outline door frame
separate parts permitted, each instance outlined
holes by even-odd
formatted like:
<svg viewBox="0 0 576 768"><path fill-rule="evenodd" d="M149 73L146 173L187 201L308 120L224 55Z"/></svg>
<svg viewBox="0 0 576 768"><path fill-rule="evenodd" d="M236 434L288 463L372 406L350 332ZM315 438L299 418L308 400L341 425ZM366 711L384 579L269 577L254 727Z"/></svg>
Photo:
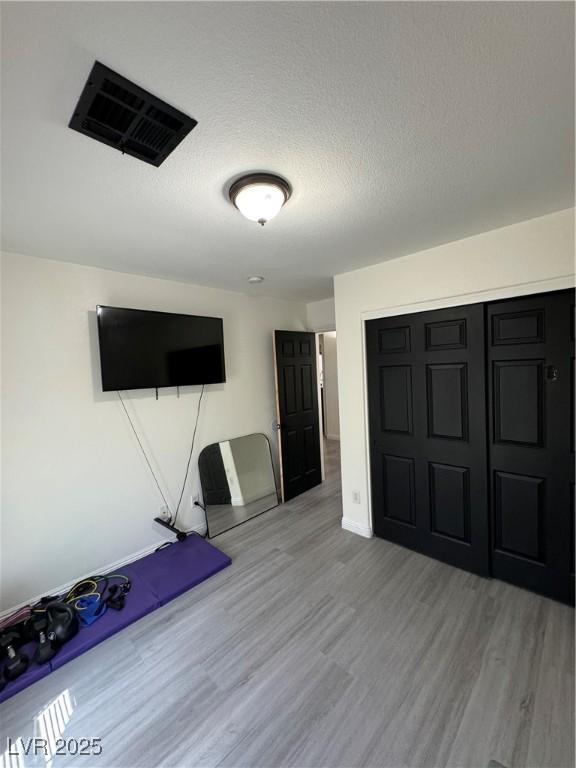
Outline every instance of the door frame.
<svg viewBox="0 0 576 768"><path fill-rule="evenodd" d="M320 337L325 332L315 332L316 358L317 388L318 409L319 417L320 450L321 464L321 474L322 482L325 482L325 463L324 440L324 411L322 405L322 389L320 385Z"/></svg>
<svg viewBox="0 0 576 768"><path fill-rule="evenodd" d="M456 294L450 296L402 305L394 305L379 309L361 311L360 316L362 343L362 401L364 412L365 450L365 484L369 517L369 531L362 531L362 535L370 537L374 536L373 515L373 506L370 471L371 464L368 395L366 331L366 321L376 319L460 306L462 305L517 298L533 294L576 288L576 279L574 274L560 277L506 286L477 292Z"/></svg>
<svg viewBox="0 0 576 768"><path fill-rule="evenodd" d="M319 418L321 441L321 470L322 482L325 482L325 461L324 414L322 408L322 390L320 386L320 379L319 375L320 367L320 343L319 336L328 333L336 333L336 328L335 325L329 327L327 326L315 331L317 372L317 392L319 411Z"/></svg>

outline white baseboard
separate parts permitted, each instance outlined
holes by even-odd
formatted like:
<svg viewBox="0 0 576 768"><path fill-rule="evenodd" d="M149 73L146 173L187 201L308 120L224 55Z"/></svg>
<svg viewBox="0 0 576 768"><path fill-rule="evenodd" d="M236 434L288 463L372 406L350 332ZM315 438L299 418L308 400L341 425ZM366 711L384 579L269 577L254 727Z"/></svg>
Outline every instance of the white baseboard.
<svg viewBox="0 0 576 768"><path fill-rule="evenodd" d="M167 543L167 539L163 539L135 553L129 555L112 563L106 564L94 569L88 573L82 574L65 584L50 588L45 590L42 594L31 597L23 602L12 607L0 611L0 619L15 612L21 608L34 604L40 600L44 595L57 595L65 592L78 582L95 574L103 574L118 570L124 566L150 554L160 546ZM203 535L207 532L205 524L200 524L191 528L189 532L193 531Z"/></svg>
<svg viewBox="0 0 576 768"><path fill-rule="evenodd" d="M373 533L370 527L360 524L346 518L342 518L342 527L343 529L351 532L366 538L373 538Z"/></svg>

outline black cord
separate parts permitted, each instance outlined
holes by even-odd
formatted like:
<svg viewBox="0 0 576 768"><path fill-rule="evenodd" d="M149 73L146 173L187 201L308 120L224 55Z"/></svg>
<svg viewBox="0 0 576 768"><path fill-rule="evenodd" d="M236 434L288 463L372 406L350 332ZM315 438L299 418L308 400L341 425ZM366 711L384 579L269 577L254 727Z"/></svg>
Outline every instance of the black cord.
<svg viewBox="0 0 576 768"><path fill-rule="evenodd" d="M180 495L173 520L172 525L176 528L176 523L188 477L190 465L194 447L200 412L201 404L203 397L205 384L202 384L202 386L197 408L195 424L192 439L190 450L187 463L185 475Z"/></svg>
<svg viewBox="0 0 576 768"><path fill-rule="evenodd" d="M117 391L118 396L122 405L141 450L155 482L160 494L169 513L172 514L168 503L164 495L158 480L141 442L138 435L120 392L121 391Z"/></svg>

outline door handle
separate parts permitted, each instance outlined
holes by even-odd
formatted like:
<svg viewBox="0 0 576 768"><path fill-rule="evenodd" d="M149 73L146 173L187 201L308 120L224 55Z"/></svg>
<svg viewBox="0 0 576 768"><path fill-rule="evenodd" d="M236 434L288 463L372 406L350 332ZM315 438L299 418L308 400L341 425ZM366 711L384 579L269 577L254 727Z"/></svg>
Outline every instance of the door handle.
<svg viewBox="0 0 576 768"><path fill-rule="evenodd" d="M281 425L279 422L275 422L273 425L273 429L276 431L280 431L281 429Z"/></svg>
<svg viewBox="0 0 576 768"><path fill-rule="evenodd" d="M559 371L557 367L549 364L546 368L546 376L547 380L553 382L558 381L559 377Z"/></svg>

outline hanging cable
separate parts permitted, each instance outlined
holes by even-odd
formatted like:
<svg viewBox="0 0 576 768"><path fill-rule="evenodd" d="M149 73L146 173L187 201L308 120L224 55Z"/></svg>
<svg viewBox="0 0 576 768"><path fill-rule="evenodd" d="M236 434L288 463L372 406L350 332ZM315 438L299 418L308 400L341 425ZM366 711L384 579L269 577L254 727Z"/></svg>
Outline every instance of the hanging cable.
<svg viewBox="0 0 576 768"><path fill-rule="evenodd" d="M187 463L185 475L180 495L173 520L171 525L176 526L177 519L187 481L189 472L190 465L194 447L200 412L201 404L203 397L205 384L202 384L201 392L199 397L194 428L190 450Z"/></svg>
<svg viewBox="0 0 576 768"><path fill-rule="evenodd" d="M119 390L117 392L118 396L128 419L133 432L135 436L148 466L165 505L170 515L172 515L169 505L164 494L144 448L140 440L129 413Z"/></svg>

